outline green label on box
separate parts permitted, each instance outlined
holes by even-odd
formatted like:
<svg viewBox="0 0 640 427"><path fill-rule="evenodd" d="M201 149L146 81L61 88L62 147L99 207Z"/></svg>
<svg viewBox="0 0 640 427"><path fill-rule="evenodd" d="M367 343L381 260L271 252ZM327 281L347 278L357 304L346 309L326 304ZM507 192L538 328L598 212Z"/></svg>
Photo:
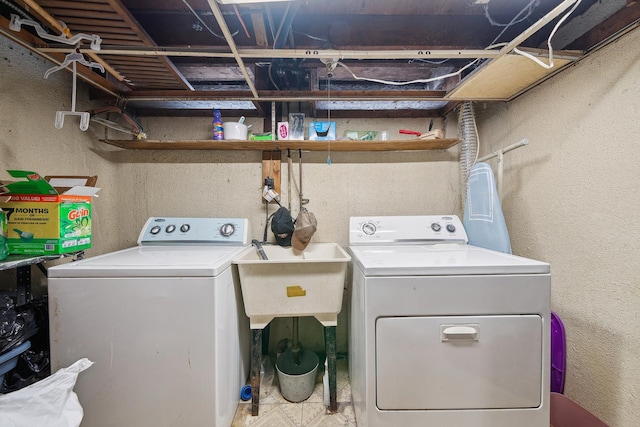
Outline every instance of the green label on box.
<svg viewBox="0 0 640 427"><path fill-rule="evenodd" d="M91 207L90 203L67 202L60 205L60 235L61 239L86 237L91 235Z"/></svg>
<svg viewBox="0 0 640 427"><path fill-rule="evenodd" d="M3 260L7 258L9 254L8 243L7 239L8 235L8 230L6 218L6 214L0 210L0 260Z"/></svg>

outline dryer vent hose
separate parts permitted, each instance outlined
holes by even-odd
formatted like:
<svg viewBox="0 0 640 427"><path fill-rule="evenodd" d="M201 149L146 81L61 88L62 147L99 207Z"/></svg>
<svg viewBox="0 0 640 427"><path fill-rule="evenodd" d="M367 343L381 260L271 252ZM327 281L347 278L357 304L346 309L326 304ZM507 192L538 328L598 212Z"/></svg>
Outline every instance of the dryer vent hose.
<svg viewBox="0 0 640 427"><path fill-rule="evenodd" d="M466 203L467 185L468 178L472 168L477 160L479 140L476 125L474 108L472 102L466 101L462 106L459 113L459 133L461 137L460 165L461 179L461 189L462 205L464 209Z"/></svg>

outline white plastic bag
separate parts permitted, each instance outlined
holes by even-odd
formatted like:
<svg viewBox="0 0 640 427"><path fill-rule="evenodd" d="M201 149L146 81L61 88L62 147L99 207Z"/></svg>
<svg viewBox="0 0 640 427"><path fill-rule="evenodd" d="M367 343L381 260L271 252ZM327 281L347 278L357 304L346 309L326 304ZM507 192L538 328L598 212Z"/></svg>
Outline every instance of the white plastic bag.
<svg viewBox="0 0 640 427"><path fill-rule="evenodd" d="M24 388L5 395L0 395L0 427L79 427L83 417L83 410L73 389L79 373L90 367L94 363L83 357L68 368L62 368L50 376L43 379Z"/></svg>

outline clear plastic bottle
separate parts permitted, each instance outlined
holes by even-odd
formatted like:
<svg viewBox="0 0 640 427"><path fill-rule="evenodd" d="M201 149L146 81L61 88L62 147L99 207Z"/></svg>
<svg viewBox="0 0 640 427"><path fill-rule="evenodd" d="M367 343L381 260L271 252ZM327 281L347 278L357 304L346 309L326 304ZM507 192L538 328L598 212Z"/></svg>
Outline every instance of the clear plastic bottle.
<svg viewBox="0 0 640 427"><path fill-rule="evenodd" d="M216 140L224 140L223 122L222 119L220 110L216 109L214 110L213 129L213 139Z"/></svg>

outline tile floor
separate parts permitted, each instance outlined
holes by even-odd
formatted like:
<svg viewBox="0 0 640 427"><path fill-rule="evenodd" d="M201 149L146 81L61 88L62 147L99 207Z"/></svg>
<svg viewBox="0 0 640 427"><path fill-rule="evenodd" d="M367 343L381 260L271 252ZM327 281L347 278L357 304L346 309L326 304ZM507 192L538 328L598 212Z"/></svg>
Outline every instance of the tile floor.
<svg viewBox="0 0 640 427"><path fill-rule="evenodd" d="M270 358L264 357L265 374L261 385L259 415L255 417L251 416L251 402L240 402L239 406L231 427L242 427L246 426L259 427L356 427L354 411L351 402L351 389L349 384L348 375L347 359L339 356L337 362L337 390L338 412L333 414L328 413L323 402L323 364L319 367L315 385L312 395L305 401L298 403L290 403L282 397L272 363Z"/></svg>

